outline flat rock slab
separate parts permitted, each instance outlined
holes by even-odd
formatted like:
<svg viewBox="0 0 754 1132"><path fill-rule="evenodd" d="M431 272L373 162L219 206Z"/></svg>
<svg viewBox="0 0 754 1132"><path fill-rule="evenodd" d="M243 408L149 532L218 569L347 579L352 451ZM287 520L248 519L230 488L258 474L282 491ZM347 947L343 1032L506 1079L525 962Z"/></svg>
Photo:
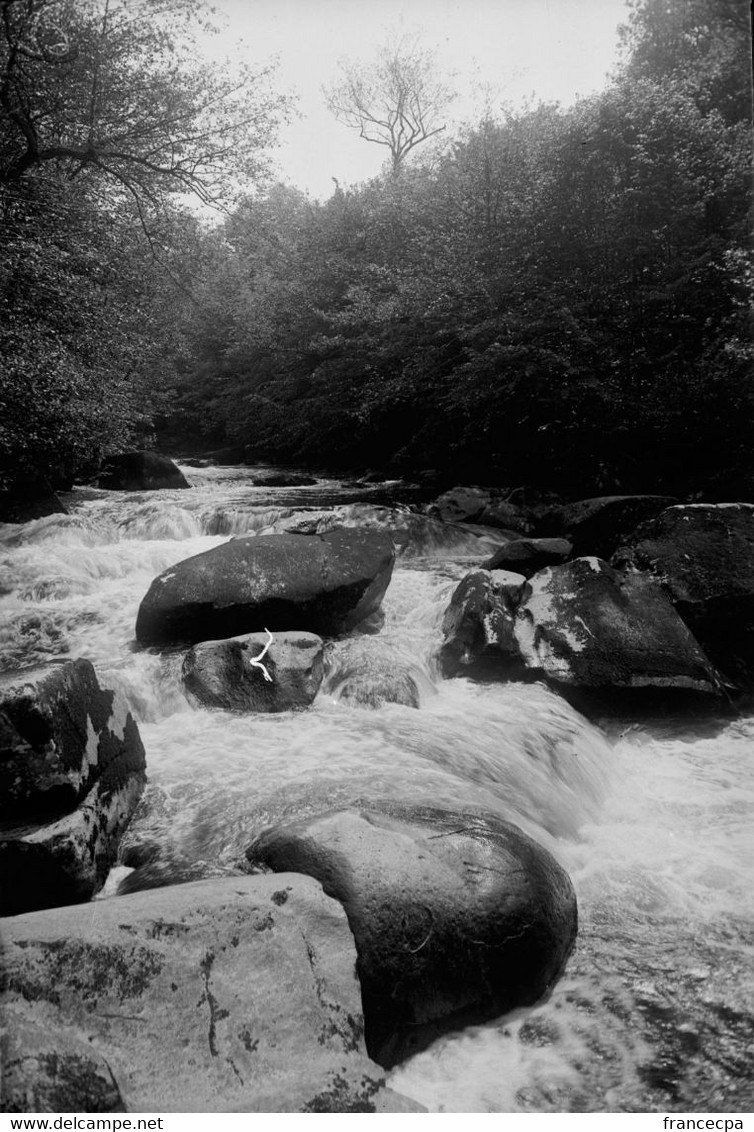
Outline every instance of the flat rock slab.
<svg viewBox="0 0 754 1132"><path fill-rule="evenodd" d="M540 572L528 581L516 617L515 633L521 655L528 667L561 684L590 688L673 688L719 695L720 680L704 653L657 583L639 574L622 575L598 558L586 557Z"/></svg>
<svg viewBox="0 0 754 1132"><path fill-rule="evenodd" d="M163 645L223 639L250 632L289 630L304 631L329 636L346 632L378 609L391 577L396 553L388 533L350 528L317 535L277 534L238 538L174 565L154 580L139 608L135 636L144 645Z"/></svg>
<svg viewBox="0 0 754 1132"><path fill-rule="evenodd" d="M275 635L270 644L268 634L260 633L249 634L224 641L210 641L197 644L186 655L182 669L182 680L189 694L206 706L249 712L277 712L308 707L314 700L322 682L324 667L324 647L322 639L315 634L286 632Z"/></svg>
<svg viewBox="0 0 754 1132"><path fill-rule="evenodd" d="M569 878L548 852L511 824L479 812L458 812L392 803L373 803L367 808L347 809L271 828L253 842L246 856L276 870L306 873L320 880L325 890L343 903L356 942L368 1051L381 1064L390 1066L426 1045L441 1032L537 1001L556 980L571 949L576 931L576 901Z"/></svg>
<svg viewBox="0 0 754 1132"><path fill-rule="evenodd" d="M213 880L101 901L94 904L20 916L2 922L4 1013L11 1025L2 1100L7 1111L260 1112L347 1112L402 1111L412 1103L383 1093L384 1075L365 1055L355 950L343 909L306 876L276 875ZM49 1067L66 1063L71 1071L55 1077Z"/></svg>

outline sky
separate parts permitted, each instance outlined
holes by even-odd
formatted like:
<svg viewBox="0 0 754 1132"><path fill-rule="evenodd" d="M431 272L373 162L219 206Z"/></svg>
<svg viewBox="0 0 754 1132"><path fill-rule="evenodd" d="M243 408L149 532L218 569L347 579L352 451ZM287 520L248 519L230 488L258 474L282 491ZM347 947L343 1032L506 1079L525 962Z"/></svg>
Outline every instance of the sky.
<svg viewBox="0 0 754 1132"><path fill-rule="evenodd" d="M321 200L333 194L335 177L342 186L361 182L378 174L387 156L387 148L361 140L358 133L337 122L325 104L322 87L338 79L338 59L370 61L378 45L396 33L420 33L422 46L436 50L439 69L452 76L458 95L449 117L449 127L479 117L486 102L495 111L503 102L518 105L528 97L569 105L577 98L601 89L617 57L617 26L626 19L625 0L212 0L216 22L225 28L208 42L207 51L215 59L242 54L248 62L261 63L278 56L277 88L297 92L299 117L281 131L280 144L274 155L279 177Z"/></svg>

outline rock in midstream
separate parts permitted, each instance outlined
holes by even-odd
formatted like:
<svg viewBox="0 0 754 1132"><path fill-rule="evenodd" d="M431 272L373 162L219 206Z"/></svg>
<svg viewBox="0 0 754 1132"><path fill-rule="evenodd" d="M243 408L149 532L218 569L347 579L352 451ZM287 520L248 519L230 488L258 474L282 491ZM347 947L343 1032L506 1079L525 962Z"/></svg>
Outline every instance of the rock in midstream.
<svg viewBox="0 0 754 1132"><path fill-rule="evenodd" d="M381 1065L391 1066L420 1049L443 1032L536 1002L556 980L573 945L577 923L576 899L569 878L551 855L514 825L478 811L447 811L424 806L373 802L274 827L257 837L246 852L249 860L283 872L302 872L319 879L325 891L343 903L356 942L368 1051Z"/></svg>
<svg viewBox="0 0 754 1132"><path fill-rule="evenodd" d="M237 538L172 566L153 581L139 608L135 636L143 645L165 645L224 639L248 632L294 630L332 636L347 632L378 609L391 578L395 557L393 542L387 533L344 528L319 535L270 535Z"/></svg>

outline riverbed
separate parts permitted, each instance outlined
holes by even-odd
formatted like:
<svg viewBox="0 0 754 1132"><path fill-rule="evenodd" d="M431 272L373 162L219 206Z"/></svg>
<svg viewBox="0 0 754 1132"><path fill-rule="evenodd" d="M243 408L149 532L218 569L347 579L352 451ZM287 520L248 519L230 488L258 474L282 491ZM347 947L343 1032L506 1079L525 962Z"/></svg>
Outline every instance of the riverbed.
<svg viewBox="0 0 754 1132"><path fill-rule="evenodd" d="M397 797L409 786L431 805L476 804L517 824L547 847L568 871L578 893L580 924L578 943L564 974L547 1001L496 1021L444 1037L392 1073L392 1086L440 1112L740 1112L754 1109L754 847L752 840L754 717L679 717L589 721L543 685L442 680L435 665L443 611L459 578L487 557L496 537L455 529L438 536L403 511L401 550L384 603L384 624L328 646L326 680L311 710L270 716L242 716L200 708L186 700L180 681L181 654L137 649L133 631L138 605L155 575L174 563L238 535L263 536L337 507L348 522L395 523L395 513L382 508L386 488L355 490L325 476L311 488L258 488L249 483L256 469L184 468L192 490L140 493L76 490L66 497L71 513L0 528L0 662L9 676L42 662L85 656L94 663L103 684L120 688L128 698L146 747L149 785L126 840L130 847L149 844L177 880L241 868L245 847L266 824L299 810L315 784L346 782L355 775L381 795ZM353 668L377 688L385 676L400 670L418 691L419 708L348 695Z"/></svg>

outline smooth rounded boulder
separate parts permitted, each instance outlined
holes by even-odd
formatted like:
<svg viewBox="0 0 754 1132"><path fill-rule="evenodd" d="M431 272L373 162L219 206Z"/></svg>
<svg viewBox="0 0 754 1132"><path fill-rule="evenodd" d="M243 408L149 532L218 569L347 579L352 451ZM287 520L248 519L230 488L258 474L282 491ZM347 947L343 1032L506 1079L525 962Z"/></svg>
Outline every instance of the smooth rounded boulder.
<svg viewBox="0 0 754 1132"><path fill-rule="evenodd" d="M396 554L389 534L352 528L312 536L291 534L240 537L174 565L155 579L139 607L135 635L141 644L158 646L224 639L251 632L297 630L333 637L348 631L378 610L392 574Z"/></svg>
<svg viewBox="0 0 754 1132"><path fill-rule="evenodd" d="M482 812L453 811L390 803L370 803L369 807L342 810L269 829L251 844L246 857L275 871L302 872L318 879L327 893L343 903L356 943L368 1053L387 1068L422 1048L442 1032L538 1001L558 976L572 947L577 927L576 899L569 878L549 853L514 826Z"/></svg>
<svg viewBox="0 0 754 1132"><path fill-rule="evenodd" d="M652 688L675 689L718 695L722 688L716 671L656 581L638 574L622 575L598 558L586 557L538 573L527 583L516 615L515 636L525 665L558 683L585 688Z"/></svg>
<svg viewBox="0 0 754 1132"><path fill-rule="evenodd" d="M7 683L0 691L0 908L5 915L86 900L101 886L116 856L119 843L145 785L145 751L135 722L121 694L101 687L91 662L81 659L27 673L21 682Z"/></svg>
<svg viewBox="0 0 754 1132"><path fill-rule="evenodd" d="M309 707L316 696L322 681L324 669L324 644L316 634L287 632L273 636L271 641L267 634L255 633L224 641L201 642L191 648L184 659L182 670L182 681L188 693L202 705L237 711L260 712L278 712Z"/></svg>
<svg viewBox="0 0 754 1132"><path fill-rule="evenodd" d="M750 687L754 678L754 505L743 503L719 503L670 506L654 519L640 525L613 558L614 565L623 569L637 569L649 573L660 582L680 615L718 666L743 686Z"/></svg>
<svg viewBox="0 0 754 1132"><path fill-rule="evenodd" d="M170 489L187 489L191 486L175 463L170 459L157 453L148 451L123 453L107 457L97 480L98 487L109 490L132 491Z"/></svg>

